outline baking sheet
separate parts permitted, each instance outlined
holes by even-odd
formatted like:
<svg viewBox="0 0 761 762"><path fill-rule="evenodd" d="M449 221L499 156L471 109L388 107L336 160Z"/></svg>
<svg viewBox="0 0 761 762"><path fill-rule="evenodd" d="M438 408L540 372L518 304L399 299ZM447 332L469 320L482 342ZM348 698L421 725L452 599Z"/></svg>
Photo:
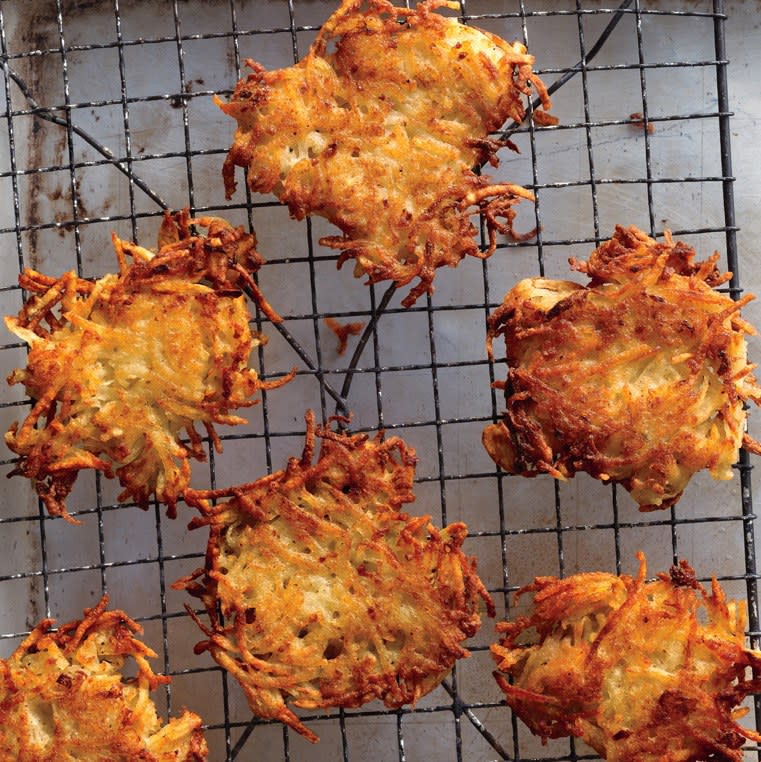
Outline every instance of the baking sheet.
<svg viewBox="0 0 761 762"><path fill-rule="evenodd" d="M727 249L713 3L695 2L633 4L589 68L565 84L553 98L561 129L520 132L513 137L522 154L503 156L496 178L537 186L541 241L516 246L505 241L486 264L474 259L438 273L434 296L406 312L399 307L404 288L392 298L357 364L347 402L357 431L386 427L415 446L419 457L416 513L431 514L437 523L466 520L472 533L466 544L504 616L512 591L537 575L593 570L634 571L636 550L645 549L652 573L667 568L676 556L688 558L703 579L718 573L730 595L746 597L746 529L756 520L742 517L741 479L718 483L701 473L672 513L639 514L629 496L581 475L567 483L501 477L479 444L481 429L502 407L489 382L504 375L504 364L489 368L483 344L485 317L517 279L537 275L540 256L546 276L568 278L568 256L583 257L619 223L674 230L703 255ZM189 207L254 227L267 264L260 273L261 286L311 361L307 365L266 320L261 327L270 340L254 362L266 378L299 368L295 382L265 395L246 427L221 430L225 451L194 467L193 486L229 485L278 468L301 449L307 407L329 416L336 407L319 379L340 390L356 340L343 357L322 318L368 322L384 291L353 279L350 266L336 272L336 256L316 243L333 229L323 220L296 222L269 197L247 198L242 185L230 203L225 202L219 172L234 126L212 103L211 93L231 90L247 56L275 68L303 54L336 3L311 0L134 2L32 2L1 5L6 75L0 98L0 303L5 314L19 311L22 296L15 286L20 263L53 275L74 268L89 278L114 270L110 232L152 246L161 219L158 198L171 208ZM119 486L83 472L68 503L83 525L42 518L36 497L20 477L3 483L0 572L0 647L4 657L42 616L75 619L107 589L113 603L139 620L174 684L156 699L174 712L185 705L204 716L213 759L224 759L244 736L238 759L357 760L494 760L503 754L522 759L595 758L587 747L563 739L543 746L511 717L491 676L492 622L486 621L454 676L410 711L386 713L380 704L308 721L323 740L315 747L275 723L249 728L250 712L238 687L191 647L201 635L182 611L186 598L169 584L202 563L205 535L187 532L188 508L172 523L158 507L147 512L115 503ZM733 185L743 287L760 293L758 252L761 170L755 157L761 105L752 62L761 41L753 2L737 2L726 21L733 153L739 182ZM557 2L469 1L462 6L475 24L511 39L526 38L548 85L575 64L611 19L612 4ZM0 423L5 429L28 409L22 388L0 390ZM24 362L25 349L3 332L2 375ZM652 136L629 124L629 114L643 111L643 84ZM533 226L534 209L522 203L518 225ZM40 119L39 106L69 122L63 126ZM114 158L104 157L81 133L108 149ZM2 449L3 471L11 470L12 452ZM744 313L760 325L757 305ZM757 339L751 339L751 356L761 358ZM140 180L130 183L116 161Z"/></svg>

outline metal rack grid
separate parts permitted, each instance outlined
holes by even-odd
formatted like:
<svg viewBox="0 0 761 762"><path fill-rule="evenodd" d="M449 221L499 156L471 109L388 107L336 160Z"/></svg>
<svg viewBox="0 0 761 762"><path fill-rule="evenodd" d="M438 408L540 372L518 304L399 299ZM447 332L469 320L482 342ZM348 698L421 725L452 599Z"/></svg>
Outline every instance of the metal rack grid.
<svg viewBox="0 0 761 762"><path fill-rule="evenodd" d="M660 5L631 0L607 8L596 2L461 0L462 20L523 40L537 57L537 70L556 93L557 128L514 125L508 129L523 157L504 156L498 173L535 190L537 205L521 210L526 224L541 227L535 242L502 242L493 258L437 274L435 294L404 311L393 288L366 287L335 268L336 255L317 246L322 220L295 223L276 202L241 191L226 204L217 175L233 129L209 104L211 93L229 93L247 56L281 66L298 59L335 3L300 0L185 2L36 0L25 5L0 4L0 51L3 63L0 242L0 294L4 314L18 311L23 296L15 281L19 268L32 265L53 275L70 268L89 278L114 268L107 242L111 229L149 246L165 206L218 214L256 229L267 264L260 274L263 287L286 321L278 328L257 313L253 324L272 339L255 360L263 378L276 378L297 364L297 380L283 389L265 393L249 427L224 431L225 453L195 466L196 486L222 486L282 467L286 456L298 452L304 427L300 409L354 413L352 430L393 430L418 447L418 510L443 523L464 517L472 529L465 549L475 554L502 616L510 612L511 594L536 574L599 568L631 572L635 548L648 552L653 572L687 553L703 579L716 573L730 593L749 600L751 638L760 635L751 481L747 454L742 452L735 482L716 484L698 476L679 505L663 514L638 514L625 493L579 476L569 485L504 476L478 451L480 429L500 414L501 402L489 384L504 375L504 365L490 366L481 348L485 319L517 278L538 274L566 277L566 255L584 256L610 234L613 222L635 223L657 235L667 226L706 255L715 247L725 253L732 296L741 294L734 213L724 4L720 0ZM73 619L108 590L113 604L136 616L173 683L158 700L169 713L184 703L205 717L213 759L517 759L572 760L597 758L585 745L564 739L541 747L505 708L489 677L492 625L487 620L472 646L473 656L417 707L388 712L378 705L305 717L324 740L314 748L279 724L253 722L237 687L215 666L191 656L197 633L169 584L201 561L205 539L184 529L189 510L170 523L157 505L148 515L116 502L113 483L83 474L69 502L80 528L48 518L21 478L7 483L0 519L8 553L0 563L3 656L44 616ZM693 130L716 138L700 172L690 165L668 167L659 152L662 139L674 139L678 158ZM663 55L664 34L688 27L708 44L702 56ZM341 359L323 319L364 320L364 333ZM15 388L2 390L3 425L22 417L30 402ZM710 107L695 107L689 93L695 71L715 94ZM668 222L660 217L664 192L685 194L683 214ZM23 363L24 346L5 335L1 349L7 369ZM719 535L729 538L724 562L701 548ZM661 76L687 84L668 99ZM688 200L717 196L707 213ZM14 461L6 449L1 463L7 472ZM735 549L741 549L738 563L727 562ZM597 95L616 93L610 105Z"/></svg>

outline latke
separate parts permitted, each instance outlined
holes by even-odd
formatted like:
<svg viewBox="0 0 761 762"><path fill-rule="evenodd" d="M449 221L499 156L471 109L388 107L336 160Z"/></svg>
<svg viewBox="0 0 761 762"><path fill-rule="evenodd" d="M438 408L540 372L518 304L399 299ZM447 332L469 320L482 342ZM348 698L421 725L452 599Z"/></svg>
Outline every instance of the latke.
<svg viewBox="0 0 761 762"><path fill-rule="evenodd" d="M744 633L747 622L745 602L729 601L714 578L710 595L696 580L694 572L684 560L653 582L645 582L646 566L641 553L638 578L596 572L579 574L563 579L540 577L518 593L534 592L533 607L528 615L496 625L503 639L491 649L500 671L494 673L510 707L541 738L580 737L610 762L695 762L702 760L741 762L743 740L761 741L761 735L735 723L747 711L736 708L748 694L761 688L761 681L746 679L748 668L761 668L761 653L744 648Z"/></svg>
<svg viewBox="0 0 761 762"><path fill-rule="evenodd" d="M321 244L341 251L339 264L354 258L356 276L367 275L370 284L389 279L401 286L419 279L402 303L408 307L432 288L436 268L456 265L467 255L487 257L496 249L496 231L513 235L514 205L522 198L534 200L531 192L512 184L491 184L487 177L475 174L472 168L487 161L496 166L496 150L512 143L488 139L509 118L521 123L527 113L523 101L535 87L546 109L551 103L542 81L531 71L534 59L520 42L510 44L496 36L433 12L440 7L459 10L459 3L442 0L421 1L414 9L394 7L388 0L346 0L325 23L306 56L294 66L274 71L248 60L252 72L238 83L230 102L217 101L223 111L237 121L237 132L222 171L228 199L235 189L235 166L245 167L249 189L264 193L273 192L297 220L316 213L337 226L344 235L323 237ZM469 218L479 209L485 216L491 245L483 253L473 241L476 231ZM553 119L541 109L535 112L536 121L547 124Z"/></svg>
<svg viewBox="0 0 761 762"><path fill-rule="evenodd" d="M72 519L64 503L80 470L91 468L118 479L124 489L118 499L130 499L145 507L153 494L174 516L176 503L190 480L190 458L206 459L196 422L201 423L219 451L221 445L212 425L246 423L231 411L254 404L253 395L265 386L248 364L250 353L262 340L250 332L247 305L238 288L260 264L253 236L216 218L189 220L184 214L166 218L161 233L158 254L112 236L120 271L91 282L69 272L56 279L28 269L18 278L22 287L33 293L16 318L6 317L7 328L30 345L26 369L16 369L8 378L9 383L23 383L35 405L20 426L15 422L4 437L9 448L20 457L13 472L30 478L51 515ZM192 235L191 223L208 227L208 236ZM179 439L184 429L190 442Z"/></svg>
<svg viewBox="0 0 761 762"><path fill-rule="evenodd" d="M746 334L756 333L738 314L752 296L735 301L714 289L731 277L716 270L717 253L704 262L694 262L695 250L666 233L664 242L657 242L638 229L618 227L613 238L594 251L587 263L571 259L571 266L591 278L589 285L538 278L519 281L489 319L488 350L493 357L492 341L499 335L505 339L509 372L505 388L506 410L501 421L486 428L482 441L492 458L507 472L531 476L544 472L562 480L582 470L603 481L621 483L643 510L669 507L677 501L694 473L707 468L715 479L730 480L741 444L758 453L760 445L745 433L744 400L761 401L761 393L747 361Z"/></svg>
<svg viewBox="0 0 761 762"><path fill-rule="evenodd" d="M207 745L201 730L201 718L187 710L163 725L149 692L170 679L154 673L146 660L157 655L134 636L143 630L122 611L106 611L107 600L105 596L96 608L85 610L84 620L70 623L52 631L53 620L43 620L7 660L0 660L0 758L18 762L202 762L207 759ZM135 677L127 679L122 672L131 656L138 670Z"/></svg>
<svg viewBox="0 0 761 762"><path fill-rule="evenodd" d="M356 707L378 698L391 708L414 702L437 686L459 658L469 655L461 643L480 627L479 598L493 616L493 603L476 572L476 563L460 550L467 533L465 525L457 522L439 531L426 516L410 517L400 508L415 499L412 490L416 459L413 450L396 437L385 440L337 433L326 428L315 430L311 415L302 459L291 458L286 469L249 484L223 491L191 493L204 515L192 524L210 528L205 567L174 584L201 598L211 625L198 624L209 638L196 646L196 652L206 651L238 680L255 715L281 720L312 741L319 740L286 705L287 701L300 708ZM312 463L316 434L322 441L320 457ZM205 500L225 496L232 499L212 508Z"/></svg>

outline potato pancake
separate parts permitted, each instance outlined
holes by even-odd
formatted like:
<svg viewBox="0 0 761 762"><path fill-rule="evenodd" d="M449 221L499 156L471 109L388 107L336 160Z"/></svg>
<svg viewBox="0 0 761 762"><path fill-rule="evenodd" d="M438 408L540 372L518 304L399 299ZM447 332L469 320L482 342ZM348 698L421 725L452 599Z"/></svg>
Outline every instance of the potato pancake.
<svg viewBox="0 0 761 762"><path fill-rule="evenodd" d="M571 266L591 278L589 285L538 278L519 281L489 319L488 350L493 357L492 341L499 335L505 339L509 371L505 389L506 411L501 421L484 430L483 442L491 457L507 472L531 476L544 472L563 480L582 470L603 481L623 484L643 511L669 507L677 501L694 473L707 468L715 479L730 480L741 444L758 454L761 446L745 433L744 401L761 401L761 392L747 360L746 334L756 333L738 314L751 295L736 301L714 289L732 276L716 270L717 253L704 262L694 262L695 250L666 233L664 242L657 242L635 227L617 227L614 236L596 250L587 262L571 261Z"/></svg>
<svg viewBox="0 0 761 762"><path fill-rule="evenodd" d="M51 515L72 519L64 503L80 470L91 468L118 479L124 489L118 499L132 499L145 508L152 496L168 506L170 517L190 478L190 458L205 460L202 440L194 425L201 423L218 450L221 446L213 424L243 424L246 420L230 411L254 404L253 395L265 386L248 364L252 349L262 341L249 330L249 312L239 287L260 263L253 236L213 217L190 221L182 214L164 219L158 254L113 236L120 271L92 282L69 272L56 279L28 269L20 277L20 284L32 294L17 317L5 319L8 329L30 345L26 368L13 371L8 383L23 383L34 404L24 422L13 424L4 439L11 450L21 456L13 472L30 478ZM190 222L209 227L207 236L192 234ZM184 430L190 442L180 439Z"/></svg>
<svg viewBox="0 0 761 762"><path fill-rule="evenodd" d="M105 596L97 607L86 610L82 621L75 621L53 630L53 620L43 620L9 658L0 662L0 758L18 762L204 762L207 758L207 745L201 730L201 718L187 710L163 725L149 692L170 679L154 673L147 660L157 655L134 636L143 630L122 611L106 611L107 600ZM122 672L131 659L136 664L137 674L127 679Z"/></svg>
<svg viewBox="0 0 761 762"><path fill-rule="evenodd" d="M301 459L291 458L286 469L246 485L227 490L193 493L204 515L193 524L210 528L205 567L174 584L201 598L211 624L198 623L208 638L196 647L197 652L206 651L238 680L255 715L281 720L312 741L318 740L285 703L303 708L356 707L378 698L391 708L414 702L440 684L457 659L469 655L461 643L480 627L480 600L493 616L493 603L477 574L475 562L460 550L468 530L459 522L439 531L426 516L411 517L400 509L414 499L412 488L416 459L413 450L396 437L384 440L317 429L310 415L305 448ZM322 441L319 459L312 463L316 434ZM212 507L206 500L228 496L229 500Z"/></svg>
<svg viewBox="0 0 761 762"><path fill-rule="evenodd" d="M685 560L650 583L645 581L646 565L642 553L638 578L593 572L574 575L565 579L541 576L518 593L534 592L533 605L528 615L496 625L503 638L491 648L499 670L494 674L510 706L534 733L545 738L580 737L610 762L695 762L706 760L741 762L744 739L761 741L761 735L736 723L746 710L736 708L748 694L761 689L761 681L748 679L749 668L761 668L761 653L744 648L747 615L744 602L728 600L715 578L709 595Z"/></svg>
<svg viewBox="0 0 761 762"><path fill-rule="evenodd" d="M546 109L551 105L544 85L531 69L534 59L520 42L510 44L496 36L433 12L442 7L459 10L459 3L436 0L418 3L415 9L394 7L388 0L346 0L324 25L306 56L296 65L271 72L249 60L252 72L238 83L230 102L217 101L224 112L237 121L237 130L223 172L228 199L235 190L234 167L245 167L248 187L254 191L275 194L298 220L315 213L339 227L344 235L323 237L321 244L341 251L339 264L354 258L356 276L367 275L370 284L390 279L400 286L418 280L402 303L410 307L422 294L431 293L436 268L457 265L466 255L489 257L495 249L497 231L523 238L513 231L514 205L522 198L534 200L530 192L513 184L495 184L472 169L486 162L497 165L496 150L512 143L489 140L489 134L511 119L521 123L527 111L524 102L534 86ZM491 244L484 253L476 244L471 216L478 210L484 214ZM548 124L553 119L541 109L534 112L535 121Z"/></svg>

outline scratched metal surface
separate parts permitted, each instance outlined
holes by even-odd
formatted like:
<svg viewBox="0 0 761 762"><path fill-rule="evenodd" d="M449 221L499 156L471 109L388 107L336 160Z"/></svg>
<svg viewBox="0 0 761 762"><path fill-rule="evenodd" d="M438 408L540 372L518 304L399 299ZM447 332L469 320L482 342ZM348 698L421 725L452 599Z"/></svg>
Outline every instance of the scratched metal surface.
<svg viewBox="0 0 761 762"><path fill-rule="evenodd" d="M300 452L304 410L330 415L349 368L356 367L345 402L356 429L390 428L417 448L419 459L416 512L431 514L438 523L464 519L472 530L465 549L478 556L481 573L504 616L514 590L535 576L596 569L634 571L636 550L645 549L652 572L666 568L676 556L689 558L703 579L717 573L732 596L755 595L752 499L750 479L718 483L698 475L673 513L639 514L627 495L581 476L566 484L499 476L479 443L481 429L501 408L489 382L504 375L504 366L489 368L483 345L485 316L518 279L539 273L566 278L568 256L584 256L620 222L660 233L670 227L704 254L736 248L744 290L761 293L759 258L761 171L756 157L761 109L753 58L761 43L754 2L732 3L726 21L716 21L712 2L632 3L593 61L556 91L554 101L561 129L521 130L513 137L522 154L505 156L494 176L537 187L538 210L522 204L520 224L542 223L541 239L521 246L504 243L486 264L474 259L437 275L435 295L404 312L396 294L376 320L365 349L350 366L356 338L342 357L322 318L371 322L385 289L366 287L316 241L331 228L324 221L296 222L270 198L247 198L242 189L225 203L219 171L233 128L212 103L211 93L230 91L247 56L272 67L287 66L306 51L317 27L337 4L317 1L60 2L2 3L4 81L0 93L0 302L3 314L18 312L22 296L15 283L21 265L55 275L72 268L92 278L113 270L110 231L151 246L158 228L161 204L213 213L255 228L266 264L260 282L309 361L265 321L261 329L271 340L254 361L265 377L298 367L298 378L251 410L249 426L223 430L224 453L194 467L194 486L233 484L283 466L287 456ZM488 652L494 625L487 620L453 677L409 711L386 713L380 704L308 720L323 740L315 747L276 724L254 725L242 694L210 661L191 652L200 634L183 612L184 596L170 589L171 582L200 564L206 537L187 531L188 508L172 523L157 507L147 513L116 503L117 486L83 473L68 503L82 526L43 518L36 498L20 477L3 483L0 517L0 648L5 656L42 616L73 619L108 590L112 603L139 619L173 684L156 696L163 709L193 708L207 722L212 759L305 760L595 759L589 748L562 739L541 747L501 703ZM469 0L461 6L472 22L514 40L525 37L547 84L562 78L593 45L618 6L592 2L522 2ZM4 430L29 409L22 388L0 388L0 423ZM721 109L715 35L717 25L729 52L729 119ZM24 362L25 349L4 330L0 366L3 375ZM722 160L721 128L727 129L738 182L731 183ZM645 111L654 124L651 136L630 123L629 114ZM12 468L12 453L2 449L3 472ZM733 234L726 209L735 211L739 233ZM758 306L745 310L750 321L761 323ZM752 339L751 355L761 357L758 340Z"/></svg>

